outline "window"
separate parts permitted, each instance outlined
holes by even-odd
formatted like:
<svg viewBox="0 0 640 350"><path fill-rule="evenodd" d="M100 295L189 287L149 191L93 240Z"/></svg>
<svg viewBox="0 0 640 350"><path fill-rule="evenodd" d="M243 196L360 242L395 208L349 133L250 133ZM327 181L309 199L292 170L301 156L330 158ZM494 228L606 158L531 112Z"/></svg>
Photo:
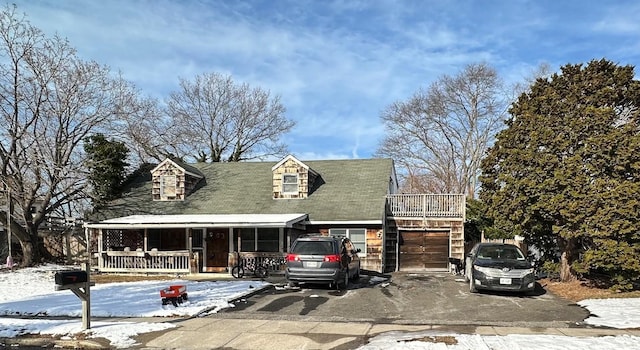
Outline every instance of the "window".
<svg viewBox="0 0 640 350"><path fill-rule="evenodd" d="M282 186L282 192L285 193L298 193L298 175L296 174L285 174L283 175Z"/></svg>
<svg viewBox="0 0 640 350"><path fill-rule="evenodd" d="M366 255L366 229L362 229L358 228L359 229L329 229L329 235L337 237L346 237L350 239L353 245L356 249L360 249L362 251L357 255L362 256Z"/></svg>
<svg viewBox="0 0 640 350"><path fill-rule="evenodd" d="M240 241L241 247L240 251L245 252L251 252L255 251L255 229L253 228L244 228L240 229Z"/></svg>
<svg viewBox="0 0 640 350"><path fill-rule="evenodd" d="M257 231L257 251L264 252L279 252L279 238L280 236L278 228L259 228Z"/></svg>
<svg viewBox="0 0 640 350"><path fill-rule="evenodd" d="M161 175L160 178L160 195L161 199L166 199L175 198L176 194L176 185L177 181L175 175Z"/></svg>
<svg viewBox="0 0 640 350"><path fill-rule="evenodd" d="M238 239L239 237L240 251L243 252L280 252L280 228L238 228L234 230L233 248L237 251L238 245Z"/></svg>

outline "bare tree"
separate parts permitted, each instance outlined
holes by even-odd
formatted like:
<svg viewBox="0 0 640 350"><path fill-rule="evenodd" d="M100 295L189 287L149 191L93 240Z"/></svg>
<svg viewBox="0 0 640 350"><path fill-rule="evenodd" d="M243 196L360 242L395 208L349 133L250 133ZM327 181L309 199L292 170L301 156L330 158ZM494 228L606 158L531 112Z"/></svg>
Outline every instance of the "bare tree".
<svg viewBox="0 0 640 350"><path fill-rule="evenodd" d="M292 129L295 123L284 116L285 109L278 96L272 97L269 92L258 88L252 88L245 84L235 84L231 77L214 73L197 75L194 80L190 81L184 79L180 80L180 91L172 93L168 99L166 112L169 120L163 133L168 135L165 144L169 152L181 158L192 158L201 162L240 161L276 155L280 156L286 153L286 146L279 142L280 137Z"/></svg>
<svg viewBox="0 0 640 350"><path fill-rule="evenodd" d="M66 215L83 209L87 186L86 175L83 169L84 155L81 141L90 134L102 130L126 111L122 97L122 81L111 77L108 68L95 63L80 60L67 41L56 36L49 38L27 21L24 16L17 14L15 6L7 6L0 13L0 175L3 183L10 188L14 210L11 222L12 232L21 245L23 256L22 264L26 266L38 261L46 254L37 231L54 215ZM0 217L5 223L6 217L4 212Z"/></svg>
<svg viewBox="0 0 640 350"><path fill-rule="evenodd" d="M417 188L428 189L433 192L466 193L470 198L475 195L481 159L490 145L506 114L508 99L496 70L484 63L467 65L461 73L453 77L445 75L431 85L426 91L420 90L408 100L394 103L383 112L381 117L387 129L387 134L378 150L376 155L393 157L399 165L401 173L414 182L418 179L424 182Z"/></svg>
<svg viewBox="0 0 640 350"><path fill-rule="evenodd" d="M171 145L172 139L167 132L171 124L163 114L156 99L146 97L129 82L119 77L117 88L121 103L119 117L110 124L106 133L116 140L126 143L129 153L129 161L134 168L141 164L159 162L172 155L167 145Z"/></svg>

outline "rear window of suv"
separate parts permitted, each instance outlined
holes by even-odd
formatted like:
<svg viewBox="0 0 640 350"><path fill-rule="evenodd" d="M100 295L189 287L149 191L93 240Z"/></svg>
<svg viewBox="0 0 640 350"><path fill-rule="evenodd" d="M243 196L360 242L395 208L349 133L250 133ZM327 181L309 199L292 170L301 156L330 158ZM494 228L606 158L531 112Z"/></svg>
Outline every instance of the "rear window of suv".
<svg viewBox="0 0 640 350"><path fill-rule="evenodd" d="M332 254L334 253L332 241L298 241L292 249L292 253L299 254L319 255Z"/></svg>

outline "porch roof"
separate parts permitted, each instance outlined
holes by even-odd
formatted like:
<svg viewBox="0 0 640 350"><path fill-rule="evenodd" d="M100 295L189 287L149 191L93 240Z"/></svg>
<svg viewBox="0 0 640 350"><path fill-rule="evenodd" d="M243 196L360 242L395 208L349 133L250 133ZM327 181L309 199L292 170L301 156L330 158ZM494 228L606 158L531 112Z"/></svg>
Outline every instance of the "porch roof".
<svg viewBox="0 0 640 350"><path fill-rule="evenodd" d="M110 219L95 223L85 223L84 227L89 228L120 229L139 228L165 228L188 227L291 227L295 224L307 219L307 214L294 213L296 214L201 214L179 215L134 215Z"/></svg>

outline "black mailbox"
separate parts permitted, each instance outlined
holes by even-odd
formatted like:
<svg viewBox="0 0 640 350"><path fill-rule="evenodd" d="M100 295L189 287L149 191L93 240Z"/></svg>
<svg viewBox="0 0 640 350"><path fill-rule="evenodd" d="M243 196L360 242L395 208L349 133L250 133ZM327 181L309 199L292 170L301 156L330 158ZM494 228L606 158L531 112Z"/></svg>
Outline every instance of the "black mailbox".
<svg viewBox="0 0 640 350"><path fill-rule="evenodd" d="M76 270L69 270L65 271L55 272L55 281L56 285L65 285L81 283L87 282L88 278L86 271Z"/></svg>

